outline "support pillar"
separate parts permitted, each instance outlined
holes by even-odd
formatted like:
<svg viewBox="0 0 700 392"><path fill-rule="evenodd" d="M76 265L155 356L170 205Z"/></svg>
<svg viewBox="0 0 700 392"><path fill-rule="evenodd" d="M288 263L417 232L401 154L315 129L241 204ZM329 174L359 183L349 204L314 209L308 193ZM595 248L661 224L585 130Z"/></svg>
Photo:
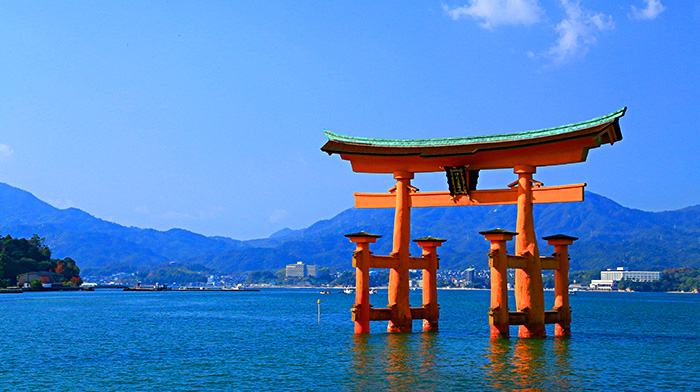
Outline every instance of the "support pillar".
<svg viewBox="0 0 700 392"><path fill-rule="evenodd" d="M559 314L559 322L555 324L555 336L570 336L571 310L569 303L568 282L569 261L568 248L578 238L559 234L554 236L542 237L547 241L549 245L555 247L555 256L558 260L558 269L555 270L555 299L554 308Z"/></svg>
<svg viewBox="0 0 700 392"><path fill-rule="evenodd" d="M438 330L439 308L437 300L437 284L436 271L438 267L437 247L441 246L446 240L432 237L424 237L426 238L415 239L414 242L423 249L422 253L422 257L427 260L427 268L423 269L423 289L422 293L423 301L423 306L427 311L427 315L423 322L423 331Z"/></svg>
<svg viewBox="0 0 700 392"><path fill-rule="evenodd" d="M354 330L355 334L370 333L370 322L369 283L369 275L370 257L372 253L369 250L369 244L374 242L382 236L362 232L344 235L352 242L357 244L353 256L353 265L356 269L356 288L355 292L356 296L355 303L352 309L353 317L355 324Z"/></svg>
<svg viewBox="0 0 700 392"><path fill-rule="evenodd" d="M534 226L532 190L532 174L536 172L536 168L530 165L516 165L514 171L518 176L517 218L516 227L517 235L515 245L515 254L527 257L526 269L517 269L515 275L515 298L518 311L526 313L526 324L519 327L519 338L546 337L545 325L543 285L540 260Z"/></svg>
<svg viewBox="0 0 700 392"><path fill-rule="evenodd" d="M396 171L393 176L397 180L396 191L396 205L393 238L393 249L391 255L397 259L396 267L390 269L388 292L388 305L392 310L392 317L387 326L387 332L412 332L412 319L409 300L410 288L409 284L410 232L410 194L411 190L410 181L414 176L412 172Z"/></svg>
<svg viewBox="0 0 700 392"><path fill-rule="evenodd" d="M489 260L491 280L491 305L489 311L490 339L509 338L509 314L507 284L507 250L506 243L511 240L517 233L499 229L478 233L485 236L486 240L491 242L491 246L489 254Z"/></svg>

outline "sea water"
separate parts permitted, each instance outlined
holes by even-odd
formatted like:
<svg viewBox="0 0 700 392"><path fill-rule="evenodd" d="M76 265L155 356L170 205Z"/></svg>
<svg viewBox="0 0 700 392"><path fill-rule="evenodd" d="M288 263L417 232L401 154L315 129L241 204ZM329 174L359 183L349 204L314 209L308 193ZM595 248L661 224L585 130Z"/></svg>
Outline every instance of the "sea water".
<svg viewBox="0 0 700 392"><path fill-rule="evenodd" d="M50 390L55 391L194 391L281 390L356 391L385 390L426 391L473 390L484 391L535 390L577 391L592 390L643 391L670 390L700 390L700 296L692 294L580 292L570 298L573 314L571 339L553 338L553 326L547 325L549 338L490 341L488 323L489 291L440 290L438 296L441 312L439 332L422 333L420 321L414 322L414 333L386 334L386 322L371 322L372 334L355 336L349 314L355 296L336 293L324 295L313 289L270 289L257 292L134 292L110 291L7 294L0 296L0 391ZM370 296L374 307L386 306L386 291ZM410 298L413 306L421 305L418 292ZM545 293L548 309L553 305L552 292ZM511 336L517 336L517 327L511 327Z"/></svg>

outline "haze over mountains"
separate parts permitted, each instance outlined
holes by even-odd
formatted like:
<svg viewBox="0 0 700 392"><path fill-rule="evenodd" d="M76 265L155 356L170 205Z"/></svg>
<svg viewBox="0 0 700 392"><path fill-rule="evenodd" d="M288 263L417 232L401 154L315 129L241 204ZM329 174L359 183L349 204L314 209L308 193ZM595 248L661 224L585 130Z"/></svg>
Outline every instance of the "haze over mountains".
<svg viewBox="0 0 700 392"><path fill-rule="evenodd" d="M394 209L348 209L331 218L299 230L283 229L268 238L244 241L221 237L208 237L182 229L164 231L127 227L100 219L76 208L58 209L38 199L27 192L0 182L0 233L20 237L29 237L34 234L44 237L54 256L74 258L85 273L141 271L172 262L197 263L223 273L231 273L258 270L276 270L299 260L341 270L351 269L351 257L354 246L342 235L362 231L383 235L370 249L377 255L390 253ZM536 230L539 237L560 233L580 237L570 250L572 270L626 266L632 269L658 270L675 267L700 267L700 205L664 212L647 212L624 207L605 197L587 191L585 202L542 205L535 205ZM494 228L515 229L516 206L479 206L450 208L416 208L412 210L412 238L434 236L449 240L438 250L442 270L470 267L487 268L488 243L477 232ZM547 255L553 252L552 248L541 242L540 254ZM421 250L414 246L412 254L418 256Z"/></svg>

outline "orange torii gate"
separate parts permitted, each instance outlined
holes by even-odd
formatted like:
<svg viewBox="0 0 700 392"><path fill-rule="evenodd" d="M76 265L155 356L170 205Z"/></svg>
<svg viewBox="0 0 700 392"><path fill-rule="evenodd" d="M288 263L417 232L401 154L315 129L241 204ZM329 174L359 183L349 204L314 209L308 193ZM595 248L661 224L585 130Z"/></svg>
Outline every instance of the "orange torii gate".
<svg viewBox="0 0 700 392"><path fill-rule="evenodd" d="M533 217L533 203L583 202L585 184L546 187L532 178L538 167L584 162L590 149L622 140L618 119L626 113L624 108L605 116L571 125L525 132L475 137L411 140L379 139L344 136L325 131L329 140L321 149L329 154L339 154L342 159L350 161L354 172L392 174L397 184L385 194L355 193L355 208L395 208L393 250L389 256L374 256L368 248L379 236L363 232L346 235L357 247L352 261L356 271L356 302L352 310L356 333L369 333L369 321L388 320L388 332L411 332L413 319L424 319L423 330L437 329L439 315L435 274L438 267L437 248L446 240L430 237L413 240L424 249L422 257L411 257L409 253L411 207L426 207L517 204L516 233L499 229L481 232L491 244L489 255L491 274L491 307L489 312L492 338L509 337L509 325L520 325L519 337L544 337L546 323L556 323L555 336L570 335L570 310L568 300L568 247L577 238L558 235L543 238L556 247L554 257L540 257L538 249ZM373 308L369 303L369 268L390 268L388 308ZM519 178L506 189L476 190L477 178L480 170L512 168ZM416 172L447 172L450 192L419 192L410 182ZM423 307L411 308L409 302L409 269L423 269ZM555 270L555 307L553 311L545 311L542 277L542 269ZM508 311L506 268L515 268L515 295L517 311ZM506 242L515 237L515 255L506 255Z"/></svg>

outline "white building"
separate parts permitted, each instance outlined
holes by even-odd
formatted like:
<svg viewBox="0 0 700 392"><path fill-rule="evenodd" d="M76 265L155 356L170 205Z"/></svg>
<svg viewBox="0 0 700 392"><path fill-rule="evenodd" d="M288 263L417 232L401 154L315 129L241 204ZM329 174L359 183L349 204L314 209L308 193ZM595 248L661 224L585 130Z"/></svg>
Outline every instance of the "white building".
<svg viewBox="0 0 700 392"><path fill-rule="evenodd" d="M597 280L591 280L590 287L591 289L598 290L610 290L617 289L617 281L613 280L608 280L601 279Z"/></svg>
<svg viewBox="0 0 700 392"><path fill-rule="evenodd" d="M629 271L624 267L619 267L614 270L609 269L606 271L601 271L601 280L609 280L620 281L625 279L640 282L648 282L657 280L661 278L661 271Z"/></svg>
<svg viewBox="0 0 700 392"><path fill-rule="evenodd" d="M314 277L317 276L317 265L305 265L301 260L295 264L286 265L286 277L298 278L302 278L306 276Z"/></svg>
<svg viewBox="0 0 700 392"><path fill-rule="evenodd" d="M626 267L618 267L614 270L609 269L605 271L601 271L601 279L597 280L591 280L590 288L600 290L611 290L616 289L618 282L625 279L640 282L648 282L657 280L661 278L661 271L628 271Z"/></svg>
<svg viewBox="0 0 700 392"><path fill-rule="evenodd" d="M317 265L306 265L306 272L307 276L314 277L316 277L318 268Z"/></svg>

